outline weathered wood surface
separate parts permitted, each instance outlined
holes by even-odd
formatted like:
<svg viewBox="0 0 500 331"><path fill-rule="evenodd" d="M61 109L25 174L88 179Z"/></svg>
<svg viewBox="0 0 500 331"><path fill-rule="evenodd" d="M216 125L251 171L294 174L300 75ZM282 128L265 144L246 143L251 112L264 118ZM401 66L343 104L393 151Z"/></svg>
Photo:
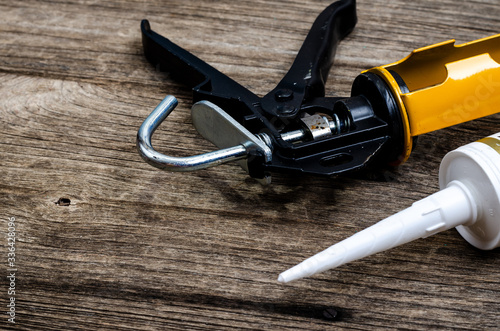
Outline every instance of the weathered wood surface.
<svg viewBox="0 0 500 331"><path fill-rule="evenodd" d="M428 329L432 328L491 329L500 328L500 256L498 251L486 252L473 249L454 229L286 286L276 283L277 274L305 258L436 191L438 163L447 151L498 131L498 114L422 136L409 162L374 179L364 177L331 179L275 175L273 186L263 187L248 178L235 164L187 174L163 173L142 162L135 149L135 134L142 121L166 94L177 95L181 104L154 138L163 151L184 156L212 149L192 128L189 113L190 91L154 70L142 56L139 21L148 17L154 29L199 56L261 96L271 89L288 69L313 20L330 1L124 1L0 1L0 210L2 241L0 308L0 329L46 330L215 329ZM401 59L415 48L454 38L460 43L500 33L500 6L497 1L359 0L358 7L359 22L354 32L340 45L328 85L328 94L348 95L352 80L363 69ZM17 229L16 325L7 323L7 218L16 217ZM339 318L329 321L323 315L327 307L339 311ZM69 206L55 204L61 198L71 199Z"/></svg>

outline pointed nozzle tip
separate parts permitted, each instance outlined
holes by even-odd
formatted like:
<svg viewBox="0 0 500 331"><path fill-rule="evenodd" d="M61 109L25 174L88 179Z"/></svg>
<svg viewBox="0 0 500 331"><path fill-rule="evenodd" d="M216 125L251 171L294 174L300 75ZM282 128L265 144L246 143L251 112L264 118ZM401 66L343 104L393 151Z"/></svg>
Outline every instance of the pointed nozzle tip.
<svg viewBox="0 0 500 331"><path fill-rule="evenodd" d="M298 272L296 266L283 272L279 275L278 280L279 282L284 283L289 283L289 282L303 278L305 275L301 274L303 273Z"/></svg>

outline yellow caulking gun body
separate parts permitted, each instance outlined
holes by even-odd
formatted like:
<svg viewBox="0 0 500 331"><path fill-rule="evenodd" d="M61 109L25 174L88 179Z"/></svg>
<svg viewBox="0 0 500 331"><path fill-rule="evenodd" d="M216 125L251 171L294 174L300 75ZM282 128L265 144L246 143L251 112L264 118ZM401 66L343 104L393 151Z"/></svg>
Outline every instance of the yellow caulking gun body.
<svg viewBox="0 0 500 331"><path fill-rule="evenodd" d="M170 171L193 171L237 160L249 175L268 184L272 172L334 176L370 167L400 164L408 159L412 150L414 138L419 135L495 113L500 102L500 35L455 46L453 40L415 50L404 60L364 71L354 79L350 97L325 97L325 85L338 43L354 29L357 20L355 0L341 0L331 4L316 19L290 69L274 89L263 97L258 96L200 59L152 30L146 19L141 24L145 56L158 70L170 72L170 76L192 88L194 105L192 109L193 123L198 132L221 149L210 153L183 158L172 157L156 152L151 143L151 135L177 104L174 97L168 95L145 121L138 132L137 147L144 160L157 168Z"/></svg>
<svg viewBox="0 0 500 331"><path fill-rule="evenodd" d="M376 253L381 252L414 240L427 237L454 227L470 243L476 247L485 250L490 250L500 246L500 133L458 148L448 153L443 159L440 167L439 176L440 191L415 203L410 207L371 226L311 257L290 269L280 274L278 280L285 283L315 274Z"/></svg>
<svg viewBox="0 0 500 331"><path fill-rule="evenodd" d="M500 34L490 37L459 45L452 40L415 50L406 58L397 62L367 70L384 78L396 99L401 113L405 128L405 152L402 157L403 163L409 156L411 151L412 137L497 113L500 102Z"/></svg>

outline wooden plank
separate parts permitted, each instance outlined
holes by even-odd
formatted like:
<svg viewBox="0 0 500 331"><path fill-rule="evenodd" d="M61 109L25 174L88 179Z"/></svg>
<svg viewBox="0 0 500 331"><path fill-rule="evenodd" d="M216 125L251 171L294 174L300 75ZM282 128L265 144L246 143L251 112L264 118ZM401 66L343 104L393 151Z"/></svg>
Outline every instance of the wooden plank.
<svg viewBox="0 0 500 331"><path fill-rule="evenodd" d="M212 146L196 134L189 117L190 91L153 69L142 56L139 21L147 17L154 28L261 96L271 89L288 69L314 18L329 1L149 1L25 1L0 1L0 179L0 232L6 237L8 217L16 217L17 241L16 325L10 325L2 312L1 329L49 330L72 329L154 330L159 329L403 329L453 328L458 329L495 329L500 323L498 302L500 266L498 253L475 250L454 231L445 232L286 286L276 283L277 274L322 249L438 190L437 175L439 162L447 151L498 131L498 114L422 136L408 163L383 172L336 179L274 175L272 186L264 187L247 178L243 171L233 164L187 174L163 173L142 162L135 149L135 135L142 121L166 93L180 98L180 107L154 137L160 150L180 156L212 150ZM328 95L348 95L353 78L363 69L401 59L413 49L452 38L465 42L500 32L499 8L495 1L375 1L358 1L359 22L354 32L340 45L328 85ZM5 313L9 297L3 289L0 300ZM327 309L338 311L340 317L329 321ZM69 206L55 204L61 198L70 199ZM7 267L0 272L6 290ZM6 256L7 241L1 247Z"/></svg>

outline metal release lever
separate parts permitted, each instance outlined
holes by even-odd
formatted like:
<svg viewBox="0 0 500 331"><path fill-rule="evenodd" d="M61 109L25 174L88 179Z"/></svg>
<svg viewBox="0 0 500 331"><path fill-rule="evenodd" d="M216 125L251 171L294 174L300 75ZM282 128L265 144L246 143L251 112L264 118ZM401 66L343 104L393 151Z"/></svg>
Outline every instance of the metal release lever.
<svg viewBox="0 0 500 331"><path fill-rule="evenodd" d="M177 172L182 172L198 170L216 166L220 164L247 158L248 153L246 147L242 145L237 146L194 156L184 157L174 157L165 155L155 150L152 145L151 140L153 134L159 126L175 108L178 103L176 98L172 96L167 96L162 101L146 119L141 126L137 135L137 148L142 158L149 164L159 169Z"/></svg>
<svg viewBox="0 0 500 331"><path fill-rule="evenodd" d="M241 164L247 172L246 161L250 156L259 154L265 157L265 163L270 161L272 153L269 147L228 115L219 107L207 101L201 101L192 106L193 121L199 132L206 138L222 149L204 154L186 157L176 157L164 155L153 148L151 141L152 136L161 123L165 120L178 104L177 99L172 96L166 96L141 125L137 135L137 148L142 158L149 164L160 169L177 172L193 171L208 168L229 162L243 160Z"/></svg>

